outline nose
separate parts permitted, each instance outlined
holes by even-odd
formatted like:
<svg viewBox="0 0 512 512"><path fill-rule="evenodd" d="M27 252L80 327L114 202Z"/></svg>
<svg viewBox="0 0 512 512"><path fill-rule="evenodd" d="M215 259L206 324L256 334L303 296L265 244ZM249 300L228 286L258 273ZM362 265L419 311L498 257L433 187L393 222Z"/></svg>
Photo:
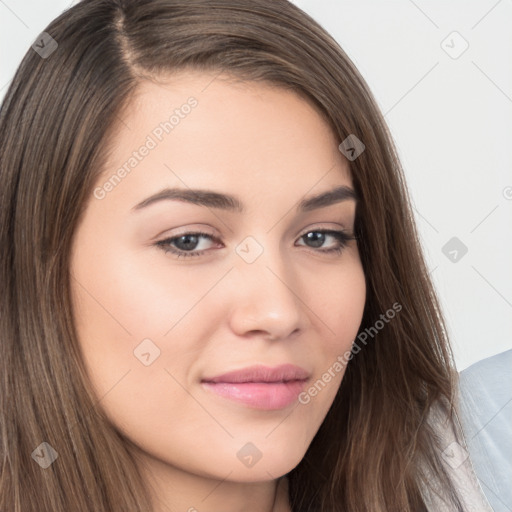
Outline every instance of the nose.
<svg viewBox="0 0 512 512"><path fill-rule="evenodd" d="M305 330L308 324L308 317L304 300L301 296L297 277L293 275L290 267L286 267L278 257L265 257L265 252L258 260L250 264L242 261L238 263L232 276L232 283L236 289L231 296L232 300L229 322L233 332L240 336L259 336L273 340L285 339L300 332Z"/></svg>

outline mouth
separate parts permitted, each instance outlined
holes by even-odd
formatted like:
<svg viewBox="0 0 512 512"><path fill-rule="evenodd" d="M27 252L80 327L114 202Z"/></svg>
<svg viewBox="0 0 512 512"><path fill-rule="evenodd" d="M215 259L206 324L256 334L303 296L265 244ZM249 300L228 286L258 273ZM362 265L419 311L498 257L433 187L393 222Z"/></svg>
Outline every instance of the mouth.
<svg viewBox="0 0 512 512"><path fill-rule="evenodd" d="M297 400L310 376L309 372L298 366L288 364L272 368L261 365L253 366L214 377L202 379L201 383L204 389L226 399L241 403L252 408L264 410L278 410L288 407Z"/></svg>

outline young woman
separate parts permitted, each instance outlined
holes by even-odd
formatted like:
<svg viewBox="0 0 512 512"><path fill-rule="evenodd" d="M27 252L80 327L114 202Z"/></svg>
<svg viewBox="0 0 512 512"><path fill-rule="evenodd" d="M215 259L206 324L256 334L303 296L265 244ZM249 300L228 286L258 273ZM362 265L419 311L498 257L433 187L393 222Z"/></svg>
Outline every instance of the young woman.
<svg viewBox="0 0 512 512"><path fill-rule="evenodd" d="M312 511L363 512L490 510L474 476L456 419L454 370L443 321L419 245L400 165L387 127L365 82L338 44L307 15L285 0L83 0L52 22L27 53L5 97L0 114L1 377L0 425L1 445L0 510L16 512Z"/></svg>

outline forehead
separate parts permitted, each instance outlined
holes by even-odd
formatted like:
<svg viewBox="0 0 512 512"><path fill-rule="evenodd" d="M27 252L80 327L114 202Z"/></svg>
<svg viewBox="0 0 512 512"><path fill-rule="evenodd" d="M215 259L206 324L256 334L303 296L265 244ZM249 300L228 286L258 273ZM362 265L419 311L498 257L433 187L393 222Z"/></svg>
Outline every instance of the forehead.
<svg viewBox="0 0 512 512"><path fill-rule="evenodd" d="M347 161L338 150L338 142L330 127L312 103L293 91L261 82L243 82L228 75L219 75L197 72L186 72L167 77L156 83L145 80L140 83L135 94L114 125L107 164L101 178L103 182L123 167L123 180L112 194L120 195L117 189L121 190L134 201L142 194L154 192L156 186L198 187L236 191L237 195L252 195L259 192L285 191L291 189L304 193L342 184L351 185L351 178Z"/></svg>

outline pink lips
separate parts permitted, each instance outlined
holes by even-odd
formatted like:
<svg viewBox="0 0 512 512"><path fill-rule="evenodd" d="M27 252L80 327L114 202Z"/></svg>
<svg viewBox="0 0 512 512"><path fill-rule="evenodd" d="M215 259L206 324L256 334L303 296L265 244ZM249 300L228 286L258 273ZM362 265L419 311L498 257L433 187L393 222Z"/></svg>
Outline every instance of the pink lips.
<svg viewBox="0 0 512 512"><path fill-rule="evenodd" d="M253 366L214 377L202 379L203 387L223 397L240 402L257 409L274 410L282 409L295 401L302 390L310 375L305 369L289 364L272 368L261 365Z"/></svg>

